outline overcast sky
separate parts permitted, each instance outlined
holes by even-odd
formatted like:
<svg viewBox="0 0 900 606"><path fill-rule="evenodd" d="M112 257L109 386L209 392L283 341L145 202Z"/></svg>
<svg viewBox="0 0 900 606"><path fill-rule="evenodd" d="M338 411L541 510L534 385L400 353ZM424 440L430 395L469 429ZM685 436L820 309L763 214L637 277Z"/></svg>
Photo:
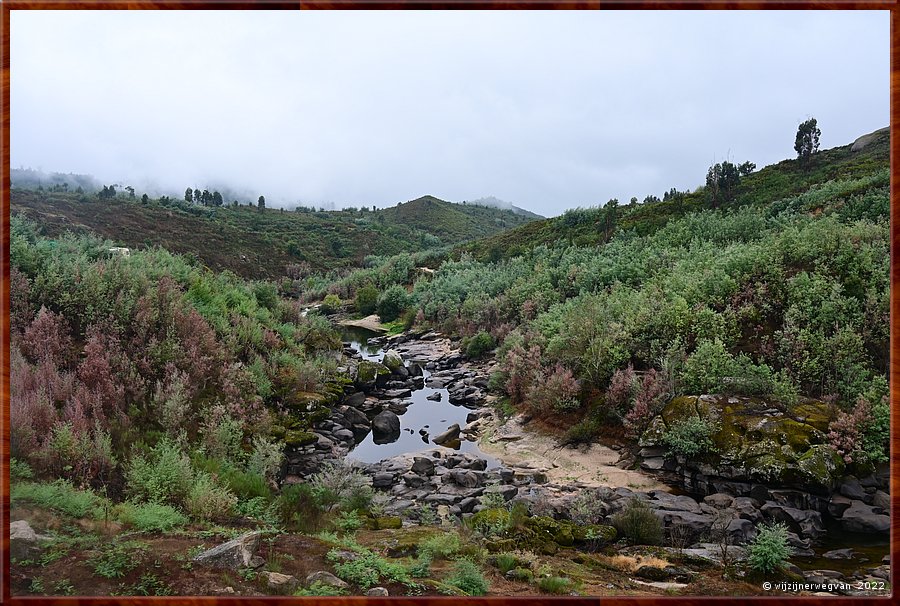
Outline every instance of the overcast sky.
<svg viewBox="0 0 900 606"><path fill-rule="evenodd" d="M105 181L171 188L228 186L286 204L391 205L427 194L457 202L492 195L547 216L569 208L594 205L699 186L713 160L753 161L760 167L792 156L796 126L810 115L819 121L822 148L842 145L889 123L889 15L888 11L582 12L374 12L11 11L11 166L92 174Z"/></svg>

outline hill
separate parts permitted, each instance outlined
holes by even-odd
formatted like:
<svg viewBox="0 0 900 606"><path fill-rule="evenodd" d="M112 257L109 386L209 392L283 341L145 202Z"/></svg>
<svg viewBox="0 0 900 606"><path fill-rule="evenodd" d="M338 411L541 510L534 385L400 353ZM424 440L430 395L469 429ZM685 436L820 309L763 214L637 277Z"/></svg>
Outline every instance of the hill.
<svg viewBox="0 0 900 606"><path fill-rule="evenodd" d="M509 210L517 214L536 219L543 218L542 216L522 208L514 205L507 201L499 199L493 196L487 196L489 197L480 198L475 200L467 201L468 205L484 206L494 208Z"/></svg>
<svg viewBox="0 0 900 606"><path fill-rule="evenodd" d="M457 253L468 252L480 260L495 260L514 257L537 246L563 242L578 245L599 245L608 241L614 230L632 230L641 235L651 234L673 219L710 207L709 194L703 186L692 192L675 192L659 201L641 204L632 203L618 206L614 217L608 216L609 206L571 210L558 217L534 221L522 226L458 248ZM796 160L790 159L765 167L742 178L733 201L723 204L724 208L752 205L765 205L803 193L828 182L864 178L889 169L890 157L890 132L887 128L859 137L854 143L821 151L813 156L807 169ZM886 173L882 180L888 180Z"/></svg>
<svg viewBox="0 0 900 606"><path fill-rule="evenodd" d="M528 222L529 218L508 210L454 204L427 196L392 208L370 211L366 208L329 211L265 209L264 213L248 206L207 207L165 197L144 201L121 193L111 199L100 199L92 192L80 194L54 187L54 191L27 189L12 189L11 210L13 214L22 213L42 226L48 235L57 235L65 231L93 232L122 246L137 248L159 246L176 253L192 255L211 268L217 270L227 269L247 278L277 278L285 275L286 267L296 266L295 271L324 271L361 265L367 255L383 256L442 246L450 246L492 235Z"/></svg>

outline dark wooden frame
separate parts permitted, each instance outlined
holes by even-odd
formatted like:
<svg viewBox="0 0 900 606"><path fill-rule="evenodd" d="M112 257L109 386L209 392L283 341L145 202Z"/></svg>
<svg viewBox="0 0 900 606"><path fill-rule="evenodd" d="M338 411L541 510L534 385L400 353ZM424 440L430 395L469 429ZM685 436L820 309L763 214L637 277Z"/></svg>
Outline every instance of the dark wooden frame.
<svg viewBox="0 0 900 606"><path fill-rule="evenodd" d="M337 606L368 603L397 604L404 606L423 606L433 604L497 605L502 604L535 605L558 601L573 605L605 603L628 603L637 606L698 602L706 606L748 601L830 604L850 602L858 606L894 603L893 597L840 598L833 597L645 597L575 598L525 597L460 598L448 597L419 597L368 598L364 597L315 598L272 597L259 598L187 597L11 597L8 576L10 565L8 524L10 513L9 467L10 361L9 311L10 167L10 10L107 9L151 10L218 9L244 10L252 9L553 9L624 10L628 9L779 10L811 9L830 10L890 10L891 57L890 104L891 127L900 115L900 0L643 0L491 0L314 0L291 2L280 0L137 0L84 0L60 1L0 0L0 34L2 105L0 109L0 128L2 132L2 174L0 178L0 346L0 494L3 498L0 513L0 603L25 604L132 604L156 602L172 604L312 604L325 603ZM900 207L897 159L900 141L891 137L891 281L890 304L891 356L889 373L891 416L891 579L897 580L897 526L899 495L900 460L896 446L900 437L900 356L894 355L900 348L900 293L895 287L900 281Z"/></svg>

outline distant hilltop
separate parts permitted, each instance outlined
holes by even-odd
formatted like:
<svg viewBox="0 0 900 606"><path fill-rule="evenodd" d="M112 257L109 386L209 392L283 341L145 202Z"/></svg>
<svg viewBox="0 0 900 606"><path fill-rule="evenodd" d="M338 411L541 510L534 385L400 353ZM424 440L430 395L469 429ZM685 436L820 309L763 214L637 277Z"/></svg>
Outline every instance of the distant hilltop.
<svg viewBox="0 0 900 606"><path fill-rule="evenodd" d="M531 218L543 218L542 216L512 204L512 203L499 199L493 196L489 196L487 197L466 201L466 204L470 204L494 208L511 211L516 214Z"/></svg>

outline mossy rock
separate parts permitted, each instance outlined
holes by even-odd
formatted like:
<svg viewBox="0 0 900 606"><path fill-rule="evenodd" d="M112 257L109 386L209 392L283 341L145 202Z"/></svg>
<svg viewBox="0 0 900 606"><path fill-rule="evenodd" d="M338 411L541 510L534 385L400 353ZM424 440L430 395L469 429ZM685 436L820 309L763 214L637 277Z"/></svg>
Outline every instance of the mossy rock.
<svg viewBox="0 0 900 606"><path fill-rule="evenodd" d="M508 580L529 583L533 580L534 576L532 571L525 568L518 567L509 571L505 576Z"/></svg>
<svg viewBox="0 0 900 606"><path fill-rule="evenodd" d="M483 540L483 545L488 552L493 553L499 553L513 551L519 547L519 543L516 539L508 538L492 538Z"/></svg>
<svg viewBox="0 0 900 606"><path fill-rule="evenodd" d="M373 385L379 377L386 377L391 374L389 369L382 364L376 362L366 361L362 361L357 365L355 383L360 386Z"/></svg>
<svg viewBox="0 0 900 606"><path fill-rule="evenodd" d="M289 446L299 447L315 443L318 441L318 436L312 432L291 430L285 433L284 438L284 443Z"/></svg>
<svg viewBox="0 0 900 606"><path fill-rule="evenodd" d="M617 537L617 532L614 527L605 525L589 524L583 525L575 525L573 529L573 537L577 545L592 542L603 544L608 544L614 542Z"/></svg>
<svg viewBox="0 0 900 606"><path fill-rule="evenodd" d="M286 433L286 429L281 425L273 425L270 431L270 435L275 438L278 439L284 438Z"/></svg>
<svg viewBox="0 0 900 606"><path fill-rule="evenodd" d="M383 357L381 363L389 369L392 373L396 372L400 368L405 366L402 358L396 351L388 351Z"/></svg>
<svg viewBox="0 0 900 606"><path fill-rule="evenodd" d="M314 410L323 406L327 406L330 398L327 394L312 392L295 392L285 399L285 403L290 409L302 411L302 412Z"/></svg>
<svg viewBox="0 0 900 606"><path fill-rule="evenodd" d="M547 542L552 542L559 546L570 547L574 545L575 540L574 535L577 531L574 523L568 521L558 520L545 516L534 516L527 519L525 526L525 535L531 543L542 545Z"/></svg>
<svg viewBox="0 0 900 606"><path fill-rule="evenodd" d="M327 420L331 415L331 411L327 406L322 406L309 413L308 419L310 423L318 423Z"/></svg>
<svg viewBox="0 0 900 606"><path fill-rule="evenodd" d="M372 517L366 518L365 523L366 528L373 530L398 529L402 527L402 520L400 517L390 516L383 516L381 517Z"/></svg>
<svg viewBox="0 0 900 606"><path fill-rule="evenodd" d="M711 437L715 451L687 462L689 466L711 465L715 469L724 470L732 467L737 473L730 476L777 485L797 487L811 492L824 493L831 489L844 470L843 465L827 450L825 433L832 409L826 404L812 400L804 400L792 407L787 407L776 401L755 397L716 396L681 396L668 403L641 438L641 447L661 446L663 433L674 424L687 417L697 417L714 420L718 428Z"/></svg>

